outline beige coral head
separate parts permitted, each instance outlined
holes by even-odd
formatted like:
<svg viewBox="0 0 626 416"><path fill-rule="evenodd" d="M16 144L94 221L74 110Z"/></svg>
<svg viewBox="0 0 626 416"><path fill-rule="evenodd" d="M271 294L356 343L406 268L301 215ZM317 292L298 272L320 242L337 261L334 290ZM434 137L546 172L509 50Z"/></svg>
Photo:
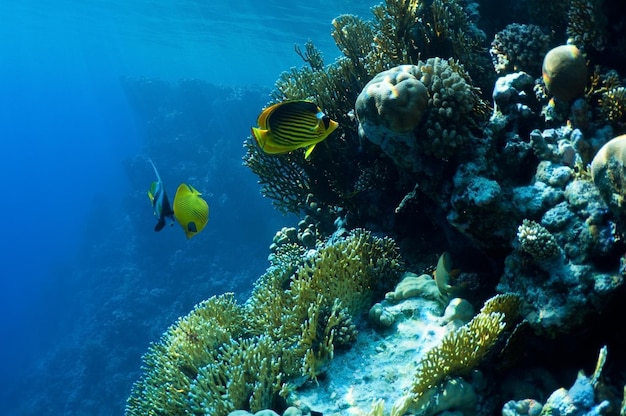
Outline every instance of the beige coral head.
<svg viewBox="0 0 626 416"><path fill-rule="evenodd" d="M587 65L584 57L581 51L575 45L561 45L552 49L545 55L542 68L543 79L547 89L550 94L558 99L565 101L570 101L580 96L584 93L588 78Z"/></svg>
<svg viewBox="0 0 626 416"><path fill-rule="evenodd" d="M415 67L411 65L402 65L378 74L367 84L357 99L355 107L360 121L366 119L376 124L382 125L397 133L409 132L418 126L428 105L429 93L427 87L414 75Z"/></svg>
<svg viewBox="0 0 626 416"><path fill-rule="evenodd" d="M607 204L619 217L626 218L625 204L626 194L626 135L621 135L614 138L602 146L593 159L591 165L591 173L593 180L603 199Z"/></svg>

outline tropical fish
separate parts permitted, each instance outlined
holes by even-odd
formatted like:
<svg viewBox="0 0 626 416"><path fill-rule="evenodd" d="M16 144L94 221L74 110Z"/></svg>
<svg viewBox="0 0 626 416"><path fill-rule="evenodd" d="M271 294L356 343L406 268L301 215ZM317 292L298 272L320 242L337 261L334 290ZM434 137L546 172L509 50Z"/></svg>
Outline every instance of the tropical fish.
<svg viewBox="0 0 626 416"><path fill-rule="evenodd" d="M165 190L163 183L155 166L151 159L148 159L153 168L157 178L157 181L152 183L148 193L148 195L153 207L153 212L158 222L155 227L155 231L160 231L166 224L173 225L174 221L174 212L172 209Z"/></svg>
<svg viewBox="0 0 626 416"><path fill-rule="evenodd" d="M201 197L201 193L190 185L183 183L178 187L174 200L174 216L183 229L188 239L202 231L208 222L209 214L209 208L207 202Z"/></svg>
<svg viewBox="0 0 626 416"><path fill-rule="evenodd" d="M301 148L306 148L305 159L309 158L316 144L324 140L338 127L338 122L331 120L314 102L301 100L286 101L272 105L264 110L259 116L257 122L259 127L252 127L252 133L261 149L268 154L275 154L286 153Z"/></svg>

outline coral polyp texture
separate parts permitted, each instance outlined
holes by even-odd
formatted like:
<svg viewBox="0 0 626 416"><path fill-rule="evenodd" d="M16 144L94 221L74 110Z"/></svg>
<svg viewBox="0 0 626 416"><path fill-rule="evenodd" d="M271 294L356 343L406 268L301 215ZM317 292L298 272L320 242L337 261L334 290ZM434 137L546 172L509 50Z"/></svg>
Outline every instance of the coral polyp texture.
<svg viewBox="0 0 626 416"><path fill-rule="evenodd" d="M379 121L381 125L397 133L409 132L418 126L428 105L429 93L426 87L419 79L421 75L414 66L404 65L377 74L364 88L357 98L355 108L357 117L361 120L368 120Z"/></svg>
<svg viewBox="0 0 626 416"><path fill-rule="evenodd" d="M541 73L541 67L540 63L550 48L552 40L550 35L544 32L539 25L513 23L508 25L502 30L496 33L492 42L489 50L494 68L497 74L501 75L509 73L522 71L536 76Z"/></svg>

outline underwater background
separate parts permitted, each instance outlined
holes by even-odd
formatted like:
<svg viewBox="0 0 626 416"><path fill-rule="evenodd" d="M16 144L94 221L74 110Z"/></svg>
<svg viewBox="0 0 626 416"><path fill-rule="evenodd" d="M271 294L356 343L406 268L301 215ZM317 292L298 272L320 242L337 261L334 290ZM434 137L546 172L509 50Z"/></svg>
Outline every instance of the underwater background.
<svg viewBox="0 0 626 416"><path fill-rule="evenodd" d="M0 415L70 414L83 415L207 414L216 416L399 415L626 415L626 337L623 330L626 266L626 47L622 35L626 22L619 0L445 0L201 2L197 1L59 2L9 0L0 3L0 127L3 240L0 263ZM201 218L197 196L179 210L174 195L179 183L198 190L210 206L209 223L197 233L176 223L156 233L151 198L159 175L181 225L183 217Z"/></svg>
<svg viewBox="0 0 626 416"><path fill-rule="evenodd" d="M236 8L226 1L80 1L8 0L0 3L0 132L3 235L0 256L0 413L7 415L61 414L92 415L122 414L133 382L139 375L142 353L178 317L209 296L226 291L249 292L252 283L267 266L267 246L286 218L261 196L254 175L242 165L243 143L280 72L300 63L293 46L316 38L330 60L339 53L328 35L331 19L341 12L368 13L368 3L352 1L289 2L275 1L239 1ZM209 226L202 235L188 242L178 226L155 234L152 210L146 192L155 178L146 156L154 160L172 198L179 182L190 181L202 192L212 208ZM194 107L188 119L175 120L168 128L193 135L200 129L207 135L179 145L176 156L163 149L146 154L147 140L158 141L158 134L145 131L152 111L180 111L179 106ZM196 179L181 165L197 160ZM162 108L154 99L170 101L170 108ZM142 88L142 82L159 84L156 89ZM197 148L202 145L207 151L198 157Z"/></svg>

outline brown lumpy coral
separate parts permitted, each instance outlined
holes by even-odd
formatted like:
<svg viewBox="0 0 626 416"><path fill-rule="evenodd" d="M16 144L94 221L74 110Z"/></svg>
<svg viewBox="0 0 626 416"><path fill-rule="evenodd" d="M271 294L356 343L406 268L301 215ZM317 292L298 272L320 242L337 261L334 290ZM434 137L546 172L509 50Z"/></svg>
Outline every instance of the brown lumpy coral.
<svg viewBox="0 0 626 416"><path fill-rule="evenodd" d="M428 103L429 95L427 88L412 72L413 66L407 65L402 65L378 74L370 81L366 85L357 98L355 108L357 118L373 120L395 132L409 132L419 125Z"/></svg>
<svg viewBox="0 0 626 416"><path fill-rule="evenodd" d="M365 88L357 100L356 106L359 123L359 132L362 136L379 145L386 154L400 167L415 171L420 163L419 159L425 155L443 159L449 159L462 152L462 147L471 137L471 133L484 119L486 106L477 94L462 66L452 59L431 58L413 65L403 65L378 74ZM392 88L378 88L381 82L391 84L403 84L397 80L403 80L414 87L403 91L406 101L411 102L413 113L397 113L392 117L384 112L376 111L379 102L390 106L396 99L393 95L386 93ZM394 129L389 126L402 125L413 129ZM395 120L399 116L403 121Z"/></svg>
<svg viewBox="0 0 626 416"><path fill-rule="evenodd" d="M601 147L593 159L591 166L591 172L593 180L600 193L604 201L623 226L626 226L626 135L622 135L614 138Z"/></svg>
<svg viewBox="0 0 626 416"><path fill-rule="evenodd" d="M580 96L584 93L588 78L587 77L588 73L585 59L580 50L575 45L561 45L552 49L545 55L542 68L543 78L544 82L549 93L560 100L569 101Z"/></svg>

